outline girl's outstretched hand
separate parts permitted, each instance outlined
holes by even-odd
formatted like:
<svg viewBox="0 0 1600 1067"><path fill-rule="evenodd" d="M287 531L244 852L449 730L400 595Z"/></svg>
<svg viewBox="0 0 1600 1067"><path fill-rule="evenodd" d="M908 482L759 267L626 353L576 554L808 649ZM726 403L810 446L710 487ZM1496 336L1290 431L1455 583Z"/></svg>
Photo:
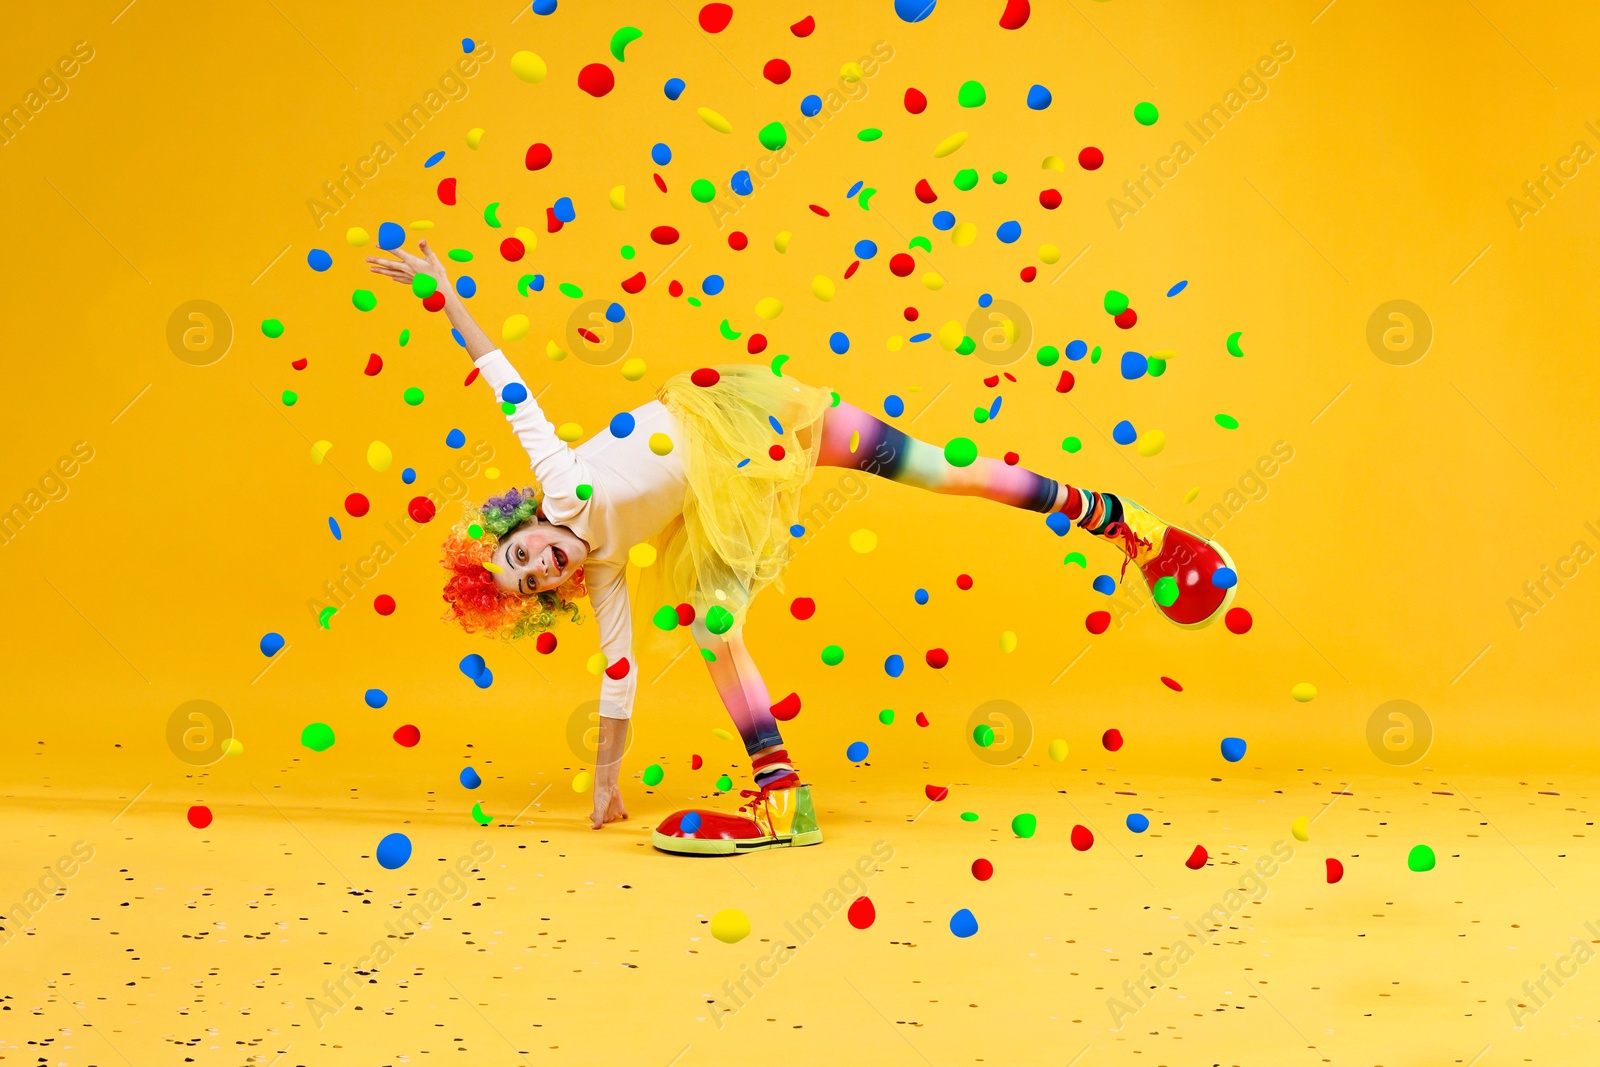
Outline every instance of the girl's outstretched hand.
<svg viewBox="0 0 1600 1067"><path fill-rule="evenodd" d="M445 268L426 240L422 238L417 245L422 255L411 254L403 249L395 249L392 253L396 258L392 260L375 257L367 257L371 272L385 276L401 284L410 285L417 274L432 276L441 290L448 291L449 281Z"/></svg>

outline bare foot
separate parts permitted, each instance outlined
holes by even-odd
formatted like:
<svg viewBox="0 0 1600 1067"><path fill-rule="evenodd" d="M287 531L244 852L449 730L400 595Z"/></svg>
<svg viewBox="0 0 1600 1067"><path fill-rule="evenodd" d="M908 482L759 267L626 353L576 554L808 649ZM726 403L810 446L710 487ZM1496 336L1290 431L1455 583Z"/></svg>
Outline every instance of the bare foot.
<svg viewBox="0 0 1600 1067"><path fill-rule="evenodd" d="M603 784L597 782L595 788L595 807L591 815L592 829L601 829L604 824L628 819L628 815L621 796L619 785L615 783Z"/></svg>

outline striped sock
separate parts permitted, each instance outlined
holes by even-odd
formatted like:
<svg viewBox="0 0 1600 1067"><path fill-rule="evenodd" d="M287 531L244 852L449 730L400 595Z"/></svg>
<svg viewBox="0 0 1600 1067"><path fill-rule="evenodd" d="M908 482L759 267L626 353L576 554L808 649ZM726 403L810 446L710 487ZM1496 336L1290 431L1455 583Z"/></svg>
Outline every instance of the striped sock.
<svg viewBox="0 0 1600 1067"><path fill-rule="evenodd" d="M1123 514L1121 501L1115 495L1107 493L1096 493L1063 484L1060 495L1065 498L1059 502L1057 509L1063 512L1081 528L1094 536L1103 536L1112 525L1121 521Z"/></svg>
<svg viewBox="0 0 1600 1067"><path fill-rule="evenodd" d="M758 788L773 789L787 788L799 784L799 780L786 749L779 748L754 759L753 763L755 783Z"/></svg>

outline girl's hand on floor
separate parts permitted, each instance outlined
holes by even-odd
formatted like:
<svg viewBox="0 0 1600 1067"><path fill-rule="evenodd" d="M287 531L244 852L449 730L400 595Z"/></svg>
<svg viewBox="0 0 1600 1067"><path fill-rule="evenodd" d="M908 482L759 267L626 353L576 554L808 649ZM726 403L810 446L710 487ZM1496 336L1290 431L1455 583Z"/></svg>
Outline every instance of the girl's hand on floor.
<svg viewBox="0 0 1600 1067"><path fill-rule="evenodd" d="M409 286L416 275L421 274L432 276L441 291L449 292L449 280L444 266L424 238L418 242L421 257L401 249L393 249L394 260L372 257L367 258L371 272L385 276L399 283Z"/></svg>
<svg viewBox="0 0 1600 1067"><path fill-rule="evenodd" d="M597 777L594 788L594 810L591 815L592 829L601 829L605 823L623 820L629 818L621 796L619 782L604 782Z"/></svg>

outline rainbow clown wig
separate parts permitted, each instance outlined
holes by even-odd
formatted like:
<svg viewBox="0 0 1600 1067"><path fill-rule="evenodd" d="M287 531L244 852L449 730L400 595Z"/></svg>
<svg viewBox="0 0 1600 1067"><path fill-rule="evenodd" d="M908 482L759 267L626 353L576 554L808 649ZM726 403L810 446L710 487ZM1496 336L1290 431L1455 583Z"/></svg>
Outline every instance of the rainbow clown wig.
<svg viewBox="0 0 1600 1067"><path fill-rule="evenodd" d="M576 600L587 594L581 568L557 589L527 597L502 591L484 564L490 561L497 546L512 532L536 520L540 498L532 488L513 489L484 503L470 521L457 522L444 543L442 565L450 574L442 595L451 608L445 619L457 621L467 632L511 639L540 634L550 629L562 615L569 615L574 622L581 620Z"/></svg>

